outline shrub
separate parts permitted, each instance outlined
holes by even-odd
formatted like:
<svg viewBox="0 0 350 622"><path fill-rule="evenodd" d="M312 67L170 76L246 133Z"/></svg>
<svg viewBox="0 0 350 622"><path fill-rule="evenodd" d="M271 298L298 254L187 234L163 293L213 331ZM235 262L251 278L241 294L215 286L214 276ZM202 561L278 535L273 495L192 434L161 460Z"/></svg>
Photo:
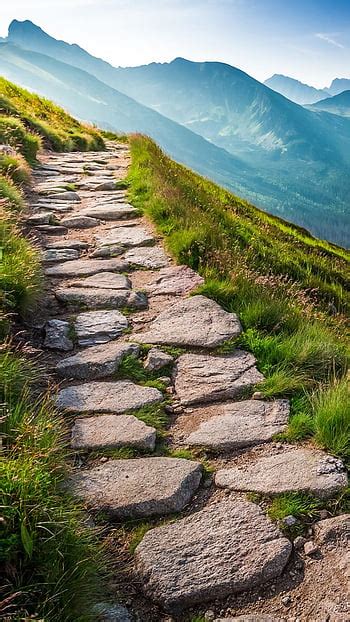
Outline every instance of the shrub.
<svg viewBox="0 0 350 622"><path fill-rule="evenodd" d="M2 209L5 205L8 210L21 211L24 207L24 202L22 192L10 178L0 175L0 212L2 215ZM2 240L2 235L0 235L0 240ZM2 241L1 244L3 246Z"/></svg>
<svg viewBox="0 0 350 622"><path fill-rule="evenodd" d="M27 131L23 123L18 119L14 117L0 116L0 142L10 145L19 150L28 162L33 163L36 159L37 153L41 147L41 140L39 136Z"/></svg>
<svg viewBox="0 0 350 622"><path fill-rule="evenodd" d="M19 185L28 184L30 180L30 169L27 163L21 154L13 155L0 154L0 175L8 177L16 184Z"/></svg>

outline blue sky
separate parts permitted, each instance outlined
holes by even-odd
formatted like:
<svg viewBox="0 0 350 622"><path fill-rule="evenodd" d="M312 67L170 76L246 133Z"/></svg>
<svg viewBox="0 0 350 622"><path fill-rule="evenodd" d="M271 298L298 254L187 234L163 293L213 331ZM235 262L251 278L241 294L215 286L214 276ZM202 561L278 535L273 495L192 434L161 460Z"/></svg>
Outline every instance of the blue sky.
<svg viewBox="0 0 350 622"><path fill-rule="evenodd" d="M237 66L262 81L274 73L283 73L319 87L328 85L334 77L350 77L350 0L8 0L2 0L0 8L0 35L5 36L9 22L13 19L31 19L50 34L71 43L77 43L95 55L102 57L116 65L135 65L158 61L169 61L178 56L196 60L218 60Z"/></svg>

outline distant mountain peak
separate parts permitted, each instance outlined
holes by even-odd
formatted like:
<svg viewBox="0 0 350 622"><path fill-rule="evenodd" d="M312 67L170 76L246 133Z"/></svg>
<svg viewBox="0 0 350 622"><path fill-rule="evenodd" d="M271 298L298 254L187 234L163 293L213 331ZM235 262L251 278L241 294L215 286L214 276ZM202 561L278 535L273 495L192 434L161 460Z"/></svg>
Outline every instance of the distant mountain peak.
<svg viewBox="0 0 350 622"><path fill-rule="evenodd" d="M301 105L312 104L320 100L329 96L329 92L325 89L318 89L291 77L280 74L275 74L263 83L273 90L283 95L292 101Z"/></svg>

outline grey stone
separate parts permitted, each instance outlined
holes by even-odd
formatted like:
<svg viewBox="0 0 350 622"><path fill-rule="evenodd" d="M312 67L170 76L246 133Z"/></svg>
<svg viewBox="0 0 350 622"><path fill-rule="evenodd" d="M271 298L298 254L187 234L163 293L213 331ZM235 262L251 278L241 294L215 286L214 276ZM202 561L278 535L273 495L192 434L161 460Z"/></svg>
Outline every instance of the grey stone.
<svg viewBox="0 0 350 622"><path fill-rule="evenodd" d="M136 566L143 581L146 593L166 607L181 607L224 597L249 590L280 575L291 553L291 544L267 518L256 504L245 501L225 499L180 520L148 531L135 551Z"/></svg>
<svg viewBox="0 0 350 622"><path fill-rule="evenodd" d="M95 190L98 191L111 191L116 190L116 181L112 181L114 180L110 181L104 181L95 186Z"/></svg>
<svg viewBox="0 0 350 622"><path fill-rule="evenodd" d="M113 245L109 246L97 248L91 253L91 257L95 257L106 258L113 257L121 255L124 251L123 247L119 245Z"/></svg>
<svg viewBox="0 0 350 622"><path fill-rule="evenodd" d="M81 259L70 262L67 262L62 265L53 266L46 269L45 273L47 276L58 277L67 277L87 276L108 271L123 272L128 268L128 264L124 261L115 259L104 260L92 259Z"/></svg>
<svg viewBox="0 0 350 622"><path fill-rule="evenodd" d="M101 206L89 207L79 211L80 215L101 219L107 221L116 221L135 217L138 213L138 211L130 205L126 203L116 203L108 206Z"/></svg>
<svg viewBox="0 0 350 622"><path fill-rule="evenodd" d="M82 287L70 287L57 289L55 293L56 298L61 302L74 306L78 306L83 305L91 309L116 308L122 308L126 306L135 309L146 309L148 304L146 295L141 292L135 292L130 290L104 289L90 287L86 288Z"/></svg>
<svg viewBox="0 0 350 622"><path fill-rule="evenodd" d="M293 515L289 515L285 517L284 516L283 521L284 525L290 528L291 527L293 527L297 522L297 520Z"/></svg>
<svg viewBox="0 0 350 622"><path fill-rule="evenodd" d="M48 249L43 252L43 262L54 262L74 260L79 257L79 251L74 249L64 248L59 249Z"/></svg>
<svg viewBox="0 0 350 622"><path fill-rule="evenodd" d="M74 449L91 449L110 448L133 447L141 449L154 451L156 437L156 429L147 425L132 415L100 415L86 418L79 418L75 420L72 430L71 439L71 447Z"/></svg>
<svg viewBox="0 0 350 622"><path fill-rule="evenodd" d="M341 515L316 522L313 527L316 541L321 544L326 544L339 542L343 542L345 543L350 540L350 514L341 514Z"/></svg>
<svg viewBox="0 0 350 622"><path fill-rule="evenodd" d="M309 493L321 498L327 498L332 496L347 485L347 477L343 466L341 470L337 465L333 465L333 471L328 473L319 473L319 466L329 457L321 451L305 448L293 448L282 453L260 458L256 462L221 470L216 473L215 481L218 486L240 491L251 491L266 494L279 494L287 492L297 491Z"/></svg>
<svg viewBox="0 0 350 622"><path fill-rule="evenodd" d="M75 330L78 341L78 345L83 346L92 346L105 343L114 340L123 333L128 326L128 319L117 310L105 310L103 311L92 311L79 314L76 319L75 324Z"/></svg>
<svg viewBox="0 0 350 622"><path fill-rule="evenodd" d="M63 410L70 413L110 413L115 414L124 413L129 410L135 410L162 401L163 397L161 392L154 388L137 385L130 381L124 380L113 382L92 382L74 386L70 386L59 391L56 402L58 407Z"/></svg>
<svg viewBox="0 0 350 622"><path fill-rule="evenodd" d="M157 371L168 365L172 364L174 360L172 356L156 348L152 348L148 353L146 360L144 364L145 369L150 372Z"/></svg>
<svg viewBox="0 0 350 622"><path fill-rule="evenodd" d="M151 282L146 285L146 291L152 295L183 295L189 293L195 289L200 285L204 283L204 279L189 267L185 266L170 266L160 270L156 277L151 280Z"/></svg>
<svg viewBox="0 0 350 622"><path fill-rule="evenodd" d="M252 354L238 350L231 355L215 356L195 354L185 354L179 357L175 369L175 386L176 394L184 405L228 400L236 397L263 380L263 376L257 369L255 365L255 359ZM136 334L134 339L138 341Z"/></svg>
<svg viewBox="0 0 350 622"><path fill-rule="evenodd" d="M139 352L139 348L136 344L120 343L116 340L111 342L91 347L79 352L73 356L60 360L57 365L56 370L61 377L79 379L83 380L96 379L111 376L117 371L120 363L125 356L132 355L137 356Z"/></svg>
<svg viewBox="0 0 350 622"><path fill-rule="evenodd" d="M180 511L187 504L198 487L201 479L202 466L198 463L189 460L163 457L151 457L147 458L120 460L113 460L93 468L75 473L70 480L70 488L73 493L84 500L91 509L108 512L113 518L143 518L171 513Z"/></svg>
<svg viewBox="0 0 350 622"><path fill-rule="evenodd" d="M94 613L98 616L97 619L100 622L132 622L133 619L129 613L129 611L123 606L118 604L98 603L94 608Z"/></svg>
<svg viewBox="0 0 350 622"><path fill-rule="evenodd" d="M194 446L204 446L219 451L229 451L266 442L272 439L273 435L284 431L287 427L289 414L289 402L285 400L277 400L272 402L250 400L228 403L215 407L217 415L200 424L199 428L190 434L185 443Z"/></svg>
<svg viewBox="0 0 350 622"><path fill-rule="evenodd" d="M64 239L66 240L61 240L50 242L45 245L46 249L65 249L84 250L88 248L89 244L80 240L72 239Z"/></svg>
<svg viewBox="0 0 350 622"><path fill-rule="evenodd" d="M302 550L306 541L306 539L305 538L301 536L298 536L294 539L293 544L295 550Z"/></svg>
<svg viewBox="0 0 350 622"><path fill-rule="evenodd" d="M40 212L42 213L35 214L31 216L26 219L27 224L32 225L30 226L55 224L57 221L54 214L51 212Z"/></svg>
<svg viewBox="0 0 350 622"><path fill-rule="evenodd" d="M73 349L74 345L72 340L70 337L71 328L69 323L65 321L52 319L46 323L45 333L45 337L44 346L50 349L55 349L65 351L69 351Z"/></svg>
<svg viewBox="0 0 350 622"><path fill-rule="evenodd" d="M151 325L149 331L135 335L136 340L143 343L199 347L208 348L215 348L227 340L238 336L242 330L238 317L234 314L226 312L214 301L203 296L194 296L190 298L181 300L161 313Z"/></svg>
<svg viewBox="0 0 350 622"><path fill-rule="evenodd" d="M107 289L120 290L131 289L131 282L129 278L124 275L111 272L103 272L88 277L84 279L80 279L69 284L74 287L82 287L87 288L87 287Z"/></svg>
<svg viewBox="0 0 350 622"><path fill-rule="evenodd" d="M143 268L152 269L156 269L164 267L168 265L169 261L164 251L161 247L139 247L127 251L124 256L125 260L132 265Z"/></svg>
<svg viewBox="0 0 350 622"><path fill-rule="evenodd" d="M121 245L125 247L129 247L150 245L154 243L154 237L145 229L141 227L118 227L111 229L105 236L95 236L100 246L116 245Z"/></svg>
<svg viewBox="0 0 350 622"><path fill-rule="evenodd" d="M81 200L80 196L75 192L73 191L64 191L66 192L61 192L55 193L53 197L51 197L55 200L69 201L76 202L80 202Z"/></svg>
<svg viewBox="0 0 350 622"><path fill-rule="evenodd" d="M37 230L44 234L48 235L52 235L56 236L61 235L65 235L68 231L66 227L59 225L39 225L38 227L37 225Z"/></svg>
<svg viewBox="0 0 350 622"><path fill-rule="evenodd" d="M88 228L95 227L101 223L98 219L87 216L82 216L76 215L78 216L72 216L61 220L61 225L62 225L68 228L79 229L83 229Z"/></svg>
<svg viewBox="0 0 350 622"><path fill-rule="evenodd" d="M304 545L304 553L309 556L312 556L318 553L319 553L319 549L317 545L312 541L307 541Z"/></svg>

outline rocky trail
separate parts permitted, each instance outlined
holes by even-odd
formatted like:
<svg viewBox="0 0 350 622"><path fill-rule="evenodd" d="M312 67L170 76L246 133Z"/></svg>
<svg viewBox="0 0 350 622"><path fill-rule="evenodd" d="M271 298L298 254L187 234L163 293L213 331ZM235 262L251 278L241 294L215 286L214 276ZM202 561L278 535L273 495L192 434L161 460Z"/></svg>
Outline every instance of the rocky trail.
<svg viewBox="0 0 350 622"><path fill-rule="evenodd" d="M33 177L28 226L42 248L46 293L40 312L31 325L34 342L42 347L47 368L58 388L55 402L69 422L75 459L67 486L83 501L93 521L104 516L105 536L121 567L125 562L127 569L116 581L115 605L98 605L96 617L106 621L194 620L199 610L206 620L343 621L350 619L346 593L346 536L349 532L349 516L323 517L307 535L292 542L251 499L251 493L270 495L292 491L309 492L325 500L348 485L343 462L307 444L296 446L274 442L274 435L286 430L290 404L284 399L265 401L255 387L263 378L251 353L222 347L240 335L242 328L238 317L223 310L217 303L201 295L191 295L204 280L188 267L175 265L165 251L151 223L127 202L124 180L130 159L127 145L110 143L106 152L92 153L45 154ZM121 539L119 525L123 521L153 521L131 557Z"/></svg>

